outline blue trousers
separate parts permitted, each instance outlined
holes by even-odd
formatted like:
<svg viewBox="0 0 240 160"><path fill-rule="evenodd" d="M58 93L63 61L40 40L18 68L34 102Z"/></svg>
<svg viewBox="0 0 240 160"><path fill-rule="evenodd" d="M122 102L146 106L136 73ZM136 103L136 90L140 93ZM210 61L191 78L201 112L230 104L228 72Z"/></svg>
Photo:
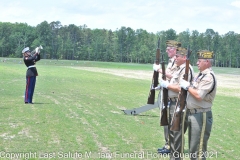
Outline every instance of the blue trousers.
<svg viewBox="0 0 240 160"><path fill-rule="evenodd" d="M25 102L32 103L32 100L35 87L36 80L36 76L31 76L33 77L26 77L26 83L25 98Z"/></svg>

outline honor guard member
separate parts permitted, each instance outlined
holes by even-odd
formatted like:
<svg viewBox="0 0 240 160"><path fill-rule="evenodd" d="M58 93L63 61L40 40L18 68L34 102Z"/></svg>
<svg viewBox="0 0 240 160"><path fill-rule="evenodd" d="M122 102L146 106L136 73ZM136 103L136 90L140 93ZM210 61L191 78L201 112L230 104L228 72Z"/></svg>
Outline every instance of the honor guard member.
<svg viewBox="0 0 240 160"><path fill-rule="evenodd" d="M212 113L212 107L215 96L216 95L217 83L216 79L211 67L213 63L213 52L206 50L202 50L197 53L198 55L198 59L197 64L199 72L200 71L198 75L194 79L191 86L188 81L182 80L180 83L180 85L183 89L188 90L187 104L187 108L189 112L188 121L189 122L188 131L189 155L191 155L190 159L206 159L207 151L207 144L210 136L212 125L213 120Z"/></svg>
<svg viewBox="0 0 240 160"><path fill-rule="evenodd" d="M169 59L168 64L166 68L166 77L168 81L169 79L169 82L172 77L172 75L177 68L175 61L177 51L180 46L181 48L181 43L173 40L168 40L167 42L166 40L166 44L167 46L166 51L168 55ZM160 72L161 74L161 71Z"/></svg>
<svg viewBox="0 0 240 160"><path fill-rule="evenodd" d="M177 51L176 57L175 59L176 69L173 73L170 82L166 81L161 81L160 86L168 89L168 94L170 102L169 113L168 118L169 116L169 128L171 128L171 123L173 115L176 108L176 104L178 99L179 92L181 91L180 82L184 77L186 65L187 54L187 50L188 49L179 47ZM186 112L183 112L181 118L181 122L183 122L180 126L180 130L178 131L173 131L169 130L169 143L171 152L170 159L180 159L182 158L178 155L183 155L184 149L184 133L186 132L187 128ZM194 76L194 72L192 67L189 63L188 81L190 81L191 82Z"/></svg>
<svg viewBox="0 0 240 160"><path fill-rule="evenodd" d="M177 69L177 67L175 63L175 58L178 47L181 47L181 43L177 41L173 40L167 40L166 43L166 51L168 55L169 59L168 64L166 68L166 78L169 82L172 77L173 72ZM158 149L158 153L170 153L169 138L169 126L164 126L164 130L165 144L163 147ZM160 72L158 73L162 73L162 70L159 65L154 64L153 67L154 70ZM155 88L158 89L160 88Z"/></svg>
<svg viewBox="0 0 240 160"><path fill-rule="evenodd" d="M40 60L40 49L38 46L33 53L32 55L30 51L28 46L22 50L23 56L23 60L27 68L28 68L26 72L26 82L25 99L24 97L25 104L33 104L32 100L34 92L36 80L36 76L38 76L38 74L37 70L35 66L35 63Z"/></svg>
<svg viewBox="0 0 240 160"><path fill-rule="evenodd" d="M166 51L168 55L169 58L167 67L166 68L166 77L168 81L169 79L169 82L172 77L173 72L177 69L177 67L175 63L175 58L177 51L178 47L181 47L181 43L174 40L167 40L166 43ZM158 72L162 74L162 70L160 69L160 65L157 65L155 63L153 69L158 71Z"/></svg>

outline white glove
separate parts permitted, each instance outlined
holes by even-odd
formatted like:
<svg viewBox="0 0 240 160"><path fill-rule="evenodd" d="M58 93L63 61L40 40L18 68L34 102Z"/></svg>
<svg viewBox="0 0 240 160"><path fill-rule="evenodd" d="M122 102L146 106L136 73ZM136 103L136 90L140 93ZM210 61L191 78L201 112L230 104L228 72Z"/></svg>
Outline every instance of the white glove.
<svg viewBox="0 0 240 160"><path fill-rule="evenodd" d="M158 86L153 89L157 90L160 90L161 88L161 86Z"/></svg>
<svg viewBox="0 0 240 160"><path fill-rule="evenodd" d="M154 64L153 65L153 70L157 72L160 68L160 65Z"/></svg>
<svg viewBox="0 0 240 160"><path fill-rule="evenodd" d="M186 90L188 90L188 88L190 85L190 83L189 82L185 80L181 80L180 83L180 87Z"/></svg>
<svg viewBox="0 0 240 160"><path fill-rule="evenodd" d="M36 54L37 53L39 52L39 48L38 46L35 50Z"/></svg>
<svg viewBox="0 0 240 160"><path fill-rule="evenodd" d="M168 88L169 82L164 80L163 79L160 83L160 87L161 86L165 88Z"/></svg>

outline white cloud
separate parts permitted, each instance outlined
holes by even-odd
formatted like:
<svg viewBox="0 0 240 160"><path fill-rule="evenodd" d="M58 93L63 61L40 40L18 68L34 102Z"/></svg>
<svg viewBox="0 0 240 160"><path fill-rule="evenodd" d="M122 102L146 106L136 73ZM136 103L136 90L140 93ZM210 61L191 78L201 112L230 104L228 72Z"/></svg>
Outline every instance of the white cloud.
<svg viewBox="0 0 240 160"><path fill-rule="evenodd" d="M240 1L234 1L230 4L233 6L240 8Z"/></svg>
<svg viewBox="0 0 240 160"><path fill-rule="evenodd" d="M33 1L21 0L21 2L17 0L0 0L0 21L5 22L20 22L35 26L46 20L47 22L60 21L64 25L74 24L78 26L86 24L90 28L94 29L97 28L102 29L102 28L115 30L123 26L130 27L135 30L140 28L155 33L158 31L166 30L171 28L177 31L177 33L184 31L187 29L192 30L197 30L200 32L204 32L209 28L222 34L232 31L240 34L240 22L239 18L240 10L236 7L240 7L240 1L225 0L225 1L193 0L177 0L173 1L165 0L153 0L149 1L143 0L122 0L120 1L104 0L45 0Z"/></svg>

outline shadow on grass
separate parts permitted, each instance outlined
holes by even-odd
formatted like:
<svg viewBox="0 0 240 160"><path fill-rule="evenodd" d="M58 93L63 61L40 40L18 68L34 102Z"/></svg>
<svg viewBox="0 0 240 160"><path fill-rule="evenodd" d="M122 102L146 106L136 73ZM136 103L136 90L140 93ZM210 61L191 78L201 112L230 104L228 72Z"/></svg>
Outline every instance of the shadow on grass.
<svg viewBox="0 0 240 160"><path fill-rule="evenodd" d="M153 115L137 115L140 116L152 117L156 117L159 118L159 116Z"/></svg>
<svg viewBox="0 0 240 160"><path fill-rule="evenodd" d="M0 107L0 109L11 109L11 107Z"/></svg>
<svg viewBox="0 0 240 160"><path fill-rule="evenodd" d="M150 117L158 117L159 119L159 116L153 115L141 115L137 114L133 115L124 114L124 115L129 116L141 116L145 117L143 116Z"/></svg>
<svg viewBox="0 0 240 160"><path fill-rule="evenodd" d="M33 102L35 103L31 105L36 105L34 104L38 105L49 104L56 104L54 103L49 103L37 102Z"/></svg>

